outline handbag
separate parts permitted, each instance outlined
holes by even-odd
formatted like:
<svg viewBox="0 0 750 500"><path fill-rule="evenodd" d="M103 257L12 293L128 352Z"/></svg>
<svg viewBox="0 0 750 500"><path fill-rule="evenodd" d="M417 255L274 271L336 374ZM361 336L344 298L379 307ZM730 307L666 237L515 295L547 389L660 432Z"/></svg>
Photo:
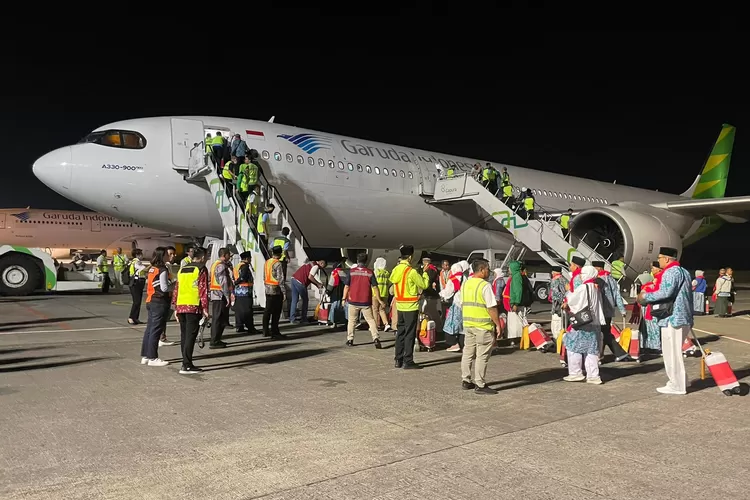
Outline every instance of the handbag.
<svg viewBox="0 0 750 500"><path fill-rule="evenodd" d="M570 323L573 328L578 328L592 323L593 318L590 306L590 296L589 287L585 284L586 288L587 302L587 306L583 308L572 316L570 319Z"/></svg>

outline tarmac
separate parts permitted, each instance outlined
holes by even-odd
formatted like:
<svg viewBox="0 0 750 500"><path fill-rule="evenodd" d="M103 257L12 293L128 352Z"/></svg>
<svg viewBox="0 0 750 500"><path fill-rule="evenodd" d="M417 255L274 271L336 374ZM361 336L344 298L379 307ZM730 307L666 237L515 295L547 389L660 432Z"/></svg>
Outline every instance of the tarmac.
<svg viewBox="0 0 750 500"><path fill-rule="evenodd" d="M749 398L722 395L711 379L699 380L700 358L686 358L686 368L693 382L687 396L661 395L654 390L666 381L660 357L640 363L605 363L602 368L603 385L565 383L557 355L502 347L490 360L487 377L499 394L486 396L460 389L460 355L441 350L414 354L425 369L409 371L393 368L393 334L381 334L385 349L374 349L368 331L358 331L354 347L345 347L345 332L324 327L281 325L288 340L278 341L227 332L227 350L196 349L195 363L207 371L195 376L178 375L181 346L161 347L159 353L172 364L162 368L141 366L139 353L144 326L128 327L129 295L72 292L0 300L0 499L349 499L660 499L748 499L747 460L750 455ZM708 347L725 354L741 381L750 375L750 293L740 290L734 318L697 317L695 331ZM533 317L548 321L547 304L535 306ZM168 338L179 339L177 324L170 322Z"/></svg>

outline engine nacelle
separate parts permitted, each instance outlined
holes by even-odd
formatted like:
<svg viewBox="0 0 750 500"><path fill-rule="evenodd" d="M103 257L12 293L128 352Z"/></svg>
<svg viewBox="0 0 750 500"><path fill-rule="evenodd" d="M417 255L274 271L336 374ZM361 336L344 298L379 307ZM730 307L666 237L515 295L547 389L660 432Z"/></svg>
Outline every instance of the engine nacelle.
<svg viewBox="0 0 750 500"><path fill-rule="evenodd" d="M605 206L582 211L573 219L571 230L575 237L582 240L610 262L621 255L627 265L627 275L632 279L640 273L651 268L650 264L657 259L659 248L664 246L676 248L680 254L682 250L682 240L675 230L668 226L653 212L652 207L639 211L619 206Z"/></svg>

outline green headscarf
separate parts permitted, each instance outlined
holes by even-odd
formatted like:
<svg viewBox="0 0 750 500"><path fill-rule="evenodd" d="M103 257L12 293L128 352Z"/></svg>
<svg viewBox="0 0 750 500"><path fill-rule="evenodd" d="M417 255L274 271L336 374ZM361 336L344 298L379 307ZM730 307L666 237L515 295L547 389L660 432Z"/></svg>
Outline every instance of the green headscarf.
<svg viewBox="0 0 750 500"><path fill-rule="evenodd" d="M517 261L511 261L509 264L509 268L511 277L510 290L510 298L509 303L512 305L519 305L522 300L523 280L520 272L521 268L521 262Z"/></svg>

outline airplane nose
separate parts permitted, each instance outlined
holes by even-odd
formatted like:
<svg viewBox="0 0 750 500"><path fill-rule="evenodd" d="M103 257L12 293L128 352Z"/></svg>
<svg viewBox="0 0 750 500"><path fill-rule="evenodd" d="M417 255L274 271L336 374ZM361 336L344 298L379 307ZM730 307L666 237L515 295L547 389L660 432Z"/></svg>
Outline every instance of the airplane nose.
<svg viewBox="0 0 750 500"><path fill-rule="evenodd" d="M32 167L33 173L39 180L52 189L68 188L70 184L70 178L72 174L72 147L67 146L47 153L35 161Z"/></svg>

